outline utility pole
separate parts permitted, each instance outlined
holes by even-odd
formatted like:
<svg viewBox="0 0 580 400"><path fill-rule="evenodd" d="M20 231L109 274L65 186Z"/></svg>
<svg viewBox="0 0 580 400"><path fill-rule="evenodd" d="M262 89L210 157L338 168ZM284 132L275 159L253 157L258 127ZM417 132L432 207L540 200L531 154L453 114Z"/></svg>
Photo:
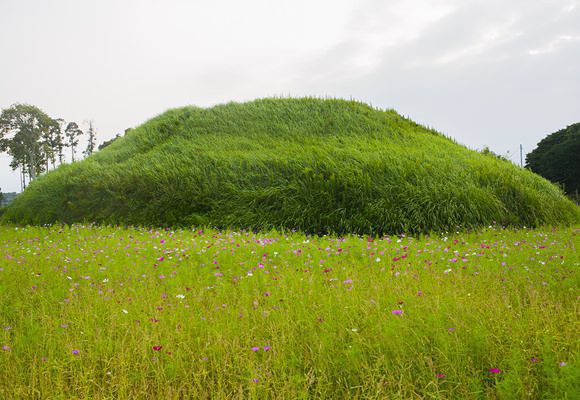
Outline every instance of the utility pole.
<svg viewBox="0 0 580 400"><path fill-rule="evenodd" d="M521 143L520 145L520 167L524 168L523 167L523 147Z"/></svg>

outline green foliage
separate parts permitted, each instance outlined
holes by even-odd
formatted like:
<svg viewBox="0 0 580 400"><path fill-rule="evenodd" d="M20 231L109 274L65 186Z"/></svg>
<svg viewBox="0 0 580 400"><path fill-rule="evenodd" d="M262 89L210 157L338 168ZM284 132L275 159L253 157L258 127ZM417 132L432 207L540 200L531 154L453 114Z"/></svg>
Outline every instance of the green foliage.
<svg viewBox="0 0 580 400"><path fill-rule="evenodd" d="M98 150L101 150L106 147L113 143L114 141L120 137L120 136L118 133L114 138L107 140L102 143L98 146Z"/></svg>
<svg viewBox="0 0 580 400"><path fill-rule="evenodd" d="M566 193L570 195L577 194L580 189L580 123L576 123L549 135L539 142L536 148L526 156L526 167L549 180L562 185Z"/></svg>
<svg viewBox="0 0 580 400"><path fill-rule="evenodd" d="M64 166L36 181L7 210L5 219L21 223L41 223L86 221L164 226L173 225L204 225L268 230L272 228L296 229L311 233L346 232L364 234L440 231L471 228L492 223L532 226L575 222L580 212L555 186L534 174L498 159L472 151L435 132L402 117L392 110L381 111L355 101L304 99L264 99L242 104L232 103L207 109L192 107L171 110L132 130L95 155L79 163Z"/></svg>
<svg viewBox="0 0 580 400"><path fill-rule="evenodd" d="M94 152L96 144L96 131L93 126L93 122L89 120L89 127L87 131L88 138L87 141L87 146L83 154L88 157L89 156Z"/></svg>
<svg viewBox="0 0 580 400"><path fill-rule="evenodd" d="M492 399L576 399L580 390L580 333L578 329L579 233L578 228L507 231L493 228L459 235L420 237L308 237L300 233L160 230L72 225L45 227L0 227L0 399Z"/></svg>
<svg viewBox="0 0 580 400"><path fill-rule="evenodd" d="M71 149L71 161L74 162L75 160L75 154L76 148L79 142L79 137L85 133L81 129L76 122L71 122L66 125L65 131L65 135L68 141L67 144Z"/></svg>
<svg viewBox="0 0 580 400"><path fill-rule="evenodd" d="M481 154L482 154L499 159L500 160L507 161L509 162L508 158L502 155L498 154L494 152L487 146L486 146L481 150Z"/></svg>
<svg viewBox="0 0 580 400"><path fill-rule="evenodd" d="M37 107L25 104L16 104L2 111L0 118L0 152L7 152L12 158L10 165L14 170L20 168L23 172L28 174L31 180L47 169L48 160L54 156L52 144L55 139L55 129L59 124Z"/></svg>

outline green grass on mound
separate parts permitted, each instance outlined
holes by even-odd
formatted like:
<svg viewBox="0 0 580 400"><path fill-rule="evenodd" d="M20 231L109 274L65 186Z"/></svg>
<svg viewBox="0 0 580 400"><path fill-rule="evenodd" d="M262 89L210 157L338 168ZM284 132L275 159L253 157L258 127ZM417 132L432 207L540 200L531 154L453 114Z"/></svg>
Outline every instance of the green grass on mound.
<svg viewBox="0 0 580 400"><path fill-rule="evenodd" d="M88 221L111 223L155 225L204 225L258 229L285 228L314 233L381 233L438 231L486 225L494 221L506 225L528 226L569 223L579 221L579 209L565 198L559 189L545 180L508 162L472 151L435 132L402 117L392 110L382 111L355 101L304 99L264 99L242 104L232 103L207 109L192 107L170 110L135 129L100 152L81 162L66 165L34 182L5 212L4 220L22 223L40 223Z"/></svg>

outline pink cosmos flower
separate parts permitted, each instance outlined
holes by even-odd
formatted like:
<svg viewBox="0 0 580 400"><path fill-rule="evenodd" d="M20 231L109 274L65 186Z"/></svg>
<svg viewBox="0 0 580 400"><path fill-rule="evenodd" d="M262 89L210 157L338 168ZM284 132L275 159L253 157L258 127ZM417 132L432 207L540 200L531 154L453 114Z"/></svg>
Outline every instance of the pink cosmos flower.
<svg viewBox="0 0 580 400"><path fill-rule="evenodd" d="M80 350L76 349L74 349L73 351L72 349L72 354L74 355L78 355L80 354Z"/></svg>
<svg viewBox="0 0 580 400"><path fill-rule="evenodd" d="M260 347L255 346L251 348L252 352L256 352L260 350Z"/></svg>
<svg viewBox="0 0 580 400"><path fill-rule="evenodd" d="M502 372L501 369L495 368L490 368L489 371L490 373L495 374L500 374Z"/></svg>
<svg viewBox="0 0 580 400"><path fill-rule="evenodd" d="M397 310L392 310L392 314L397 315L401 315L403 314L403 310L399 310L401 309Z"/></svg>
<svg viewBox="0 0 580 400"><path fill-rule="evenodd" d="M159 351L163 348L162 347L161 345L155 345L157 346L152 346L152 349L155 351Z"/></svg>
<svg viewBox="0 0 580 400"><path fill-rule="evenodd" d="M271 346L267 345L265 346L264 346L263 350L265 351L269 351L271 348Z"/></svg>

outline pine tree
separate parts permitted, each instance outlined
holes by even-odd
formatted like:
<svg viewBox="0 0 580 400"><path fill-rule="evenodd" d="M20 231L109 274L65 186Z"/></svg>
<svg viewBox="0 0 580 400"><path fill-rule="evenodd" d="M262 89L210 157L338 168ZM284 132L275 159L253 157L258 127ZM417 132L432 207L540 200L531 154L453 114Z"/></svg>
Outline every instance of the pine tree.
<svg viewBox="0 0 580 400"><path fill-rule="evenodd" d="M57 122L58 129L55 133L55 153L58 155L59 165L63 164L64 160L64 148L66 147L66 143L64 141L63 127L64 127L66 123L64 119L58 117L55 121Z"/></svg>
<svg viewBox="0 0 580 400"><path fill-rule="evenodd" d="M83 153L86 155L84 156L89 156L94 152L96 141L96 132L93 126L93 122L89 120L89 127L87 132L88 136L88 141L86 149Z"/></svg>

